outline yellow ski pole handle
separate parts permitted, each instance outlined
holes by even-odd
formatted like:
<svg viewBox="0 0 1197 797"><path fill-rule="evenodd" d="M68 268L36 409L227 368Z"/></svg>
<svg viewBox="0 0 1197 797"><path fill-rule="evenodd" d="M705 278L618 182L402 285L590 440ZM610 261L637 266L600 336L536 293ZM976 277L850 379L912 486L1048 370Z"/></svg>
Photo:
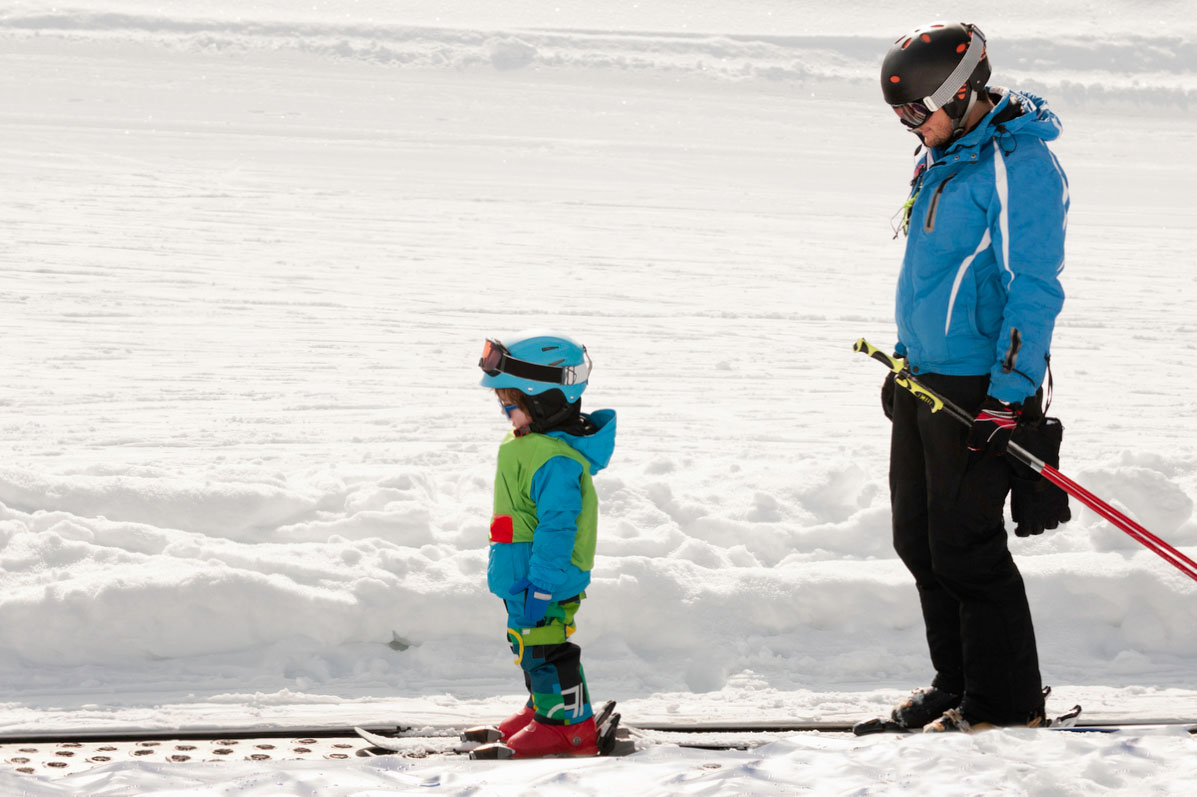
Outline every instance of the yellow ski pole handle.
<svg viewBox="0 0 1197 797"><path fill-rule="evenodd" d="M895 384L907 390L924 403L928 405L932 412L938 412L944 408L944 402L938 395L922 386L911 378L907 370L906 362L903 358L891 356L871 345L862 337L854 345L854 351L864 354L884 364L895 373Z"/></svg>
<svg viewBox="0 0 1197 797"><path fill-rule="evenodd" d="M864 354L877 360L892 370L896 373L900 373L905 370L906 364L904 359L892 357L868 343L866 339L861 338L853 345L854 351Z"/></svg>

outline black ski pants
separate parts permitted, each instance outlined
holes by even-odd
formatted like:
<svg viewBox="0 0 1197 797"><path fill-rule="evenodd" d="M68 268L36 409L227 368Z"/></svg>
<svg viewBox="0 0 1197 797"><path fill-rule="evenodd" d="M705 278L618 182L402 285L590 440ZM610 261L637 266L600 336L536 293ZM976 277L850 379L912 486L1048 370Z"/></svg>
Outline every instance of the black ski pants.
<svg viewBox="0 0 1197 797"><path fill-rule="evenodd" d="M1043 701L1034 632L1022 577L1008 549L1002 513L1010 484L1010 470L1003 457L967 451L967 428L943 412L934 414L908 391L899 388L895 394L890 463L890 480L894 549L915 578L935 674L933 686L963 695L962 710L968 720L1017 725L1042 712ZM988 376L953 376L920 373L920 382L968 411L975 412L987 395Z"/></svg>

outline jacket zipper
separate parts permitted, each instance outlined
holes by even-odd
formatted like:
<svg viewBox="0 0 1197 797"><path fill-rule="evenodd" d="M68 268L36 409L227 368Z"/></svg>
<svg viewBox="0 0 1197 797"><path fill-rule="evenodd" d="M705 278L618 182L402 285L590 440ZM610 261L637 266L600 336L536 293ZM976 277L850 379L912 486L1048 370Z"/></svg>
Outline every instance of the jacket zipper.
<svg viewBox="0 0 1197 797"><path fill-rule="evenodd" d="M933 232L940 196L947 184L956 174L950 174L936 188L931 198L924 226L924 232L929 233Z"/></svg>

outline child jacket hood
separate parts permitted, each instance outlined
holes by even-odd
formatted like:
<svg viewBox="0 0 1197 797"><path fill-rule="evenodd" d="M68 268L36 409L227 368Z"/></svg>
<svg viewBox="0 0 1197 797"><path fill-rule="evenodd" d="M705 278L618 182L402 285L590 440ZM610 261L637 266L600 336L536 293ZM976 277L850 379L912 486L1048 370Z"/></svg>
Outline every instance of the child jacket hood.
<svg viewBox="0 0 1197 797"><path fill-rule="evenodd" d="M551 431L546 434L562 440L584 456L589 462L592 474L600 471L608 465L614 450L616 429L616 412L610 409L602 409L588 415L591 422L598 428L592 434L580 436L558 431Z"/></svg>

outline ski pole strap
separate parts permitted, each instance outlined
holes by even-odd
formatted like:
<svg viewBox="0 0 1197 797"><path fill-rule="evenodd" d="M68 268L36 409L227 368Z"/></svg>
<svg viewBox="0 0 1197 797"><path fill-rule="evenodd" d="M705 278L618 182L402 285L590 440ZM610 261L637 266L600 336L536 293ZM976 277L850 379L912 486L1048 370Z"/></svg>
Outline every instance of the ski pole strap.
<svg viewBox="0 0 1197 797"><path fill-rule="evenodd" d="M1054 383L1050 363L1050 355L1045 355L1046 379L1045 402L1042 415L1046 416L1049 411L1054 391Z"/></svg>
<svg viewBox="0 0 1197 797"><path fill-rule="evenodd" d="M896 384L912 393L915 397L929 406L932 412L937 412L945 408L945 403L940 397L917 382L909 373L906 362L903 358L889 355L868 343L865 339L861 337L854 345L854 350L867 355L885 365L894 372Z"/></svg>
<svg viewBox="0 0 1197 797"><path fill-rule="evenodd" d="M1017 359L1021 348L1021 334L1017 328L1012 328L1010 345L1002 361L1002 373L1010 373L1016 370Z"/></svg>

